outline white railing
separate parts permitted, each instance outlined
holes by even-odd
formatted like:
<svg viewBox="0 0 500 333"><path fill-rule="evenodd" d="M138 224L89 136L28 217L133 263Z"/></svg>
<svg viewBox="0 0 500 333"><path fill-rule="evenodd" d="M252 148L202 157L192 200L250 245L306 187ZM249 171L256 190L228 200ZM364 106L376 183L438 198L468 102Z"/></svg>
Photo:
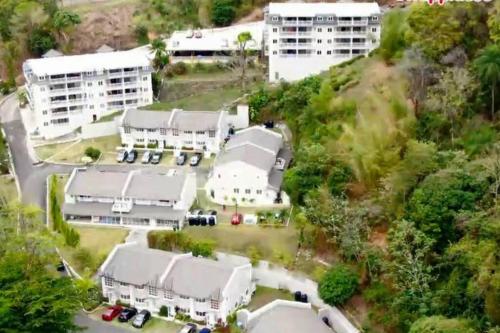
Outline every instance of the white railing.
<svg viewBox="0 0 500 333"><path fill-rule="evenodd" d="M354 42L353 41L352 46L361 47L366 47L368 46L366 42Z"/></svg>
<svg viewBox="0 0 500 333"><path fill-rule="evenodd" d="M67 90L68 92L81 91L82 89L82 87L75 87L73 88L68 88Z"/></svg>
<svg viewBox="0 0 500 333"><path fill-rule="evenodd" d="M302 43L298 42L300 43L297 43L297 47L310 47L312 46L312 42Z"/></svg>
<svg viewBox="0 0 500 333"><path fill-rule="evenodd" d="M107 86L110 87L120 87L122 86L122 82L118 83L109 83L108 81Z"/></svg>
<svg viewBox="0 0 500 333"><path fill-rule="evenodd" d="M311 57L312 55L312 53L308 53L306 54L297 54L297 56L302 58Z"/></svg>
<svg viewBox="0 0 500 333"><path fill-rule="evenodd" d="M297 20L298 24L296 25L301 26L313 26L313 21L311 20L306 21L304 20Z"/></svg>
<svg viewBox="0 0 500 333"><path fill-rule="evenodd" d="M62 88L58 89L53 89L49 91L50 95L53 95L62 93L66 93L66 88Z"/></svg>
<svg viewBox="0 0 500 333"><path fill-rule="evenodd" d="M130 82L124 82L124 86L133 86L138 84L138 81L134 81Z"/></svg>
<svg viewBox="0 0 500 333"><path fill-rule="evenodd" d="M61 77L63 78L54 78L56 79L51 78L49 79L49 83L55 83L62 82L66 82L66 77Z"/></svg>
<svg viewBox="0 0 500 333"><path fill-rule="evenodd" d="M296 47L297 45L297 43L280 43L279 46L282 47Z"/></svg>
<svg viewBox="0 0 500 333"><path fill-rule="evenodd" d="M63 111L61 112L51 112L52 117L65 116L69 114L69 112L67 111Z"/></svg>
<svg viewBox="0 0 500 333"><path fill-rule="evenodd" d="M337 47L351 47L351 43L347 42L336 42L333 44Z"/></svg>
<svg viewBox="0 0 500 333"><path fill-rule="evenodd" d="M350 53L346 54L335 53L333 56L336 58L347 58L351 56L351 54Z"/></svg>
<svg viewBox="0 0 500 333"><path fill-rule="evenodd" d="M122 71L118 71L116 72L108 72L108 77L112 78L117 77L119 77L123 76L123 72Z"/></svg>
<svg viewBox="0 0 500 333"><path fill-rule="evenodd" d="M125 71L123 72L123 76L136 76L140 73L136 70L132 71Z"/></svg>
<svg viewBox="0 0 500 333"><path fill-rule="evenodd" d="M112 94L108 95L108 98L112 100L119 99L121 99L125 96L122 94Z"/></svg>
<svg viewBox="0 0 500 333"><path fill-rule="evenodd" d="M67 82L81 81L82 79L82 77L80 76L76 77L67 77Z"/></svg>
<svg viewBox="0 0 500 333"><path fill-rule="evenodd" d="M297 31L282 31L281 30L280 35L291 36L295 36L297 33Z"/></svg>
<svg viewBox="0 0 500 333"><path fill-rule="evenodd" d="M297 26L298 21L296 20L283 20L282 22L283 26Z"/></svg>
<svg viewBox="0 0 500 333"><path fill-rule="evenodd" d="M300 36L310 36L312 34L312 30L308 31L299 31L296 33Z"/></svg>

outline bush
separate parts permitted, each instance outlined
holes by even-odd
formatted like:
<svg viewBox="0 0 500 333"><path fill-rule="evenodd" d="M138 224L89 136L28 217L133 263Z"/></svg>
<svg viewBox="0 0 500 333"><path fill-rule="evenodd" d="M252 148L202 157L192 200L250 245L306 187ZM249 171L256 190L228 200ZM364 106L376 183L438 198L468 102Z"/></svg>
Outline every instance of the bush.
<svg viewBox="0 0 500 333"><path fill-rule="evenodd" d="M136 39L139 45L144 45L149 43L148 30L146 26L141 24L140 24L135 28L134 32Z"/></svg>
<svg viewBox="0 0 500 333"><path fill-rule="evenodd" d="M250 259L252 265L254 266L258 264L262 257L262 256L258 248L252 245L253 246L249 246L246 252L247 255Z"/></svg>
<svg viewBox="0 0 500 333"><path fill-rule="evenodd" d="M197 256L208 257L212 256L213 252L215 248L215 242L211 240L200 240L202 241L195 242L191 242L188 249L185 249L192 252L193 256Z"/></svg>
<svg viewBox="0 0 500 333"><path fill-rule="evenodd" d="M160 308L159 313L159 315L163 317L167 317L168 315L168 307L164 305L163 304Z"/></svg>
<svg viewBox="0 0 500 333"><path fill-rule="evenodd" d="M183 62L179 62L174 64L168 69L175 75L184 75L188 72L188 68L186 64Z"/></svg>
<svg viewBox="0 0 500 333"><path fill-rule="evenodd" d="M89 268L91 271L95 265L95 263L91 252L86 248L79 247L74 253L73 255L73 259L78 262L81 267L85 269L85 268Z"/></svg>
<svg viewBox="0 0 500 333"><path fill-rule="evenodd" d="M96 160L100 157L101 153L101 152L99 149L91 147L87 147L85 150L84 154L90 158L95 161Z"/></svg>
<svg viewBox="0 0 500 333"><path fill-rule="evenodd" d="M355 292L358 286L358 275L345 265L337 265L328 271L318 285L319 295L326 303L333 306L345 303Z"/></svg>
<svg viewBox="0 0 500 333"><path fill-rule="evenodd" d="M212 5L212 9L211 18L213 23L218 26L226 26L230 24L233 20L235 16L236 12L234 2L233 0L214 0Z"/></svg>

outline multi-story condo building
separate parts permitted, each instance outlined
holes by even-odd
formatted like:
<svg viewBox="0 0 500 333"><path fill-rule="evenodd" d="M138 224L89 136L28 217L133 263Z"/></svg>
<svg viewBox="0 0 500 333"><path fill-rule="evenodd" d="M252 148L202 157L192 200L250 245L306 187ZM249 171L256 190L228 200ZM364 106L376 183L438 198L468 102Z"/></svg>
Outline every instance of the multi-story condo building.
<svg viewBox="0 0 500 333"><path fill-rule="evenodd" d="M122 143L128 146L139 145L143 146L154 145L160 148L191 149L212 154L217 154L225 140L229 135L230 129L248 126L248 105L238 105L236 114L230 114L226 111L184 111L180 109L169 111L126 110L122 116L120 123L120 133Z"/></svg>
<svg viewBox="0 0 500 333"><path fill-rule="evenodd" d="M153 168L129 171L110 171L94 168L75 168L72 173L65 187L65 201L62 209L65 219L71 223L95 224L100 225L166 229L173 230L181 230L187 212L196 198L196 175L192 173L185 173L177 169Z"/></svg>
<svg viewBox="0 0 500 333"><path fill-rule="evenodd" d="M217 157L205 187L206 193L212 201L221 204L236 204L244 206L266 206L278 203L289 204L289 198L281 189L284 171L291 159L291 151L284 144L280 134L262 127L254 126L237 132L231 137Z"/></svg>
<svg viewBox="0 0 500 333"><path fill-rule="evenodd" d="M264 36L269 63L269 81L273 82L281 80L291 81L301 79L326 70L330 67L360 55L366 55L379 45L381 28L381 12L377 3L296 3L288 2L286 3L270 3L265 12L265 19L266 27Z"/></svg>
<svg viewBox="0 0 500 333"><path fill-rule="evenodd" d="M37 59L29 59L23 65L28 101L37 123L39 135L45 138L53 138L67 134L73 131L84 124L93 122L105 115L130 108L152 104L152 96L151 69L148 53L141 50L52 57Z"/></svg>
<svg viewBox="0 0 500 333"><path fill-rule="evenodd" d="M98 272L102 280L102 288L103 296L108 298L109 303L113 304L117 301L128 304L139 309L146 309L157 314L163 305L167 308L169 319L173 319L177 313L187 315L196 321L202 321L211 327L219 323L226 323L226 318L239 307L248 304L255 289L255 285L252 279L252 269L251 264L233 264L226 261L219 261L198 257L193 257L191 253L179 254L141 247L133 243L116 245Z"/></svg>

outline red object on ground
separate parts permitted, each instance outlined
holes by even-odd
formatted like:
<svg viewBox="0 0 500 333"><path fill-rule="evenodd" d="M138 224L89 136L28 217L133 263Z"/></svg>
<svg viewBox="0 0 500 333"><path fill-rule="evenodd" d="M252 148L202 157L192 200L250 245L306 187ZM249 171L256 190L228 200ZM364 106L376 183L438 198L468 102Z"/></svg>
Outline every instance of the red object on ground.
<svg viewBox="0 0 500 333"><path fill-rule="evenodd" d="M102 315L102 319L105 321L111 321L120 314L123 309L121 306L117 305L113 306L111 306L106 309L106 310Z"/></svg>
<svg viewBox="0 0 500 333"><path fill-rule="evenodd" d="M231 220L231 224L234 225L238 225L242 223L243 219L243 218L242 214L236 213L235 212L232 216Z"/></svg>

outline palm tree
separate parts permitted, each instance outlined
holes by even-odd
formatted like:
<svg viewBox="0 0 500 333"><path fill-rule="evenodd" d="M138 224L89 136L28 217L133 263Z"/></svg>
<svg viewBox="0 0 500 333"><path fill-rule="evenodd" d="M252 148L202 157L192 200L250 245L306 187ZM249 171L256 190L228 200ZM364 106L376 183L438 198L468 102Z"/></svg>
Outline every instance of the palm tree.
<svg viewBox="0 0 500 333"><path fill-rule="evenodd" d="M245 81L247 60L248 50L246 49L247 43L251 41L252 40L252 36L250 32L241 32L237 37L238 50L240 59L241 73L241 87L243 92L245 89Z"/></svg>
<svg viewBox="0 0 500 333"><path fill-rule="evenodd" d="M491 45L486 47L474 61L474 66L480 79L482 83L486 85L490 85L491 93L491 118L494 119L495 109L495 93L497 86L500 81L500 45L496 44Z"/></svg>
<svg viewBox="0 0 500 333"><path fill-rule="evenodd" d="M168 55L166 51L166 43L160 38L155 38L151 43L150 50L151 48L152 53L154 53L153 63L153 67L157 72L161 70L168 64L169 60Z"/></svg>

